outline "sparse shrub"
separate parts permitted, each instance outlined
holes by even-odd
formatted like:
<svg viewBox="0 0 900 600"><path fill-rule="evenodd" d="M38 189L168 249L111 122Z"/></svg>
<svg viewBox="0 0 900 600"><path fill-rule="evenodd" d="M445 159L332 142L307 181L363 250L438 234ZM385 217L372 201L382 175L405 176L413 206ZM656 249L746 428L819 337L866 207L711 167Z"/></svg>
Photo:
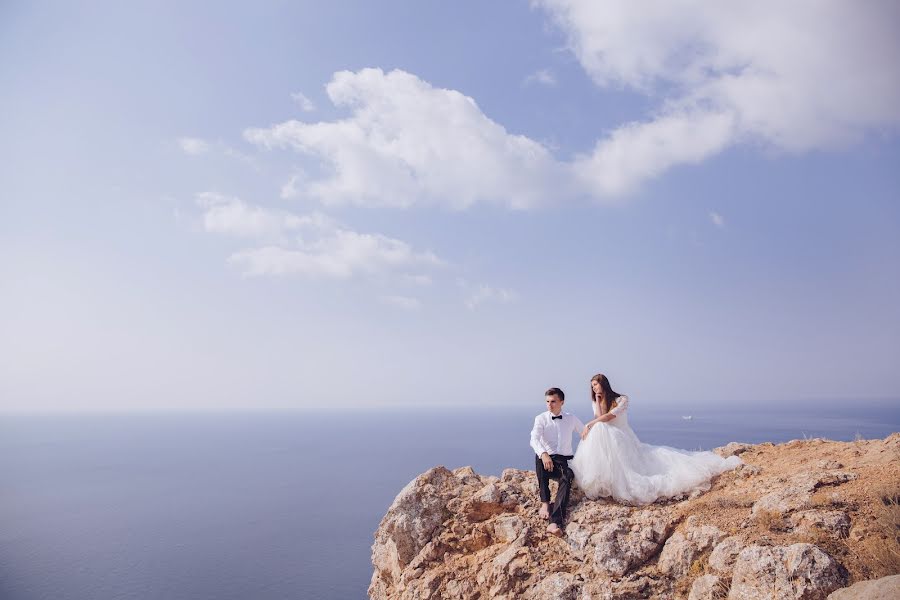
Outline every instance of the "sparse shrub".
<svg viewBox="0 0 900 600"><path fill-rule="evenodd" d="M811 496L809 503L810 508L819 509L828 509L843 505L843 503L834 491L826 490L818 490Z"/></svg>
<svg viewBox="0 0 900 600"><path fill-rule="evenodd" d="M784 521L780 513L776 511L763 509L758 511L754 516L754 519L760 527L769 531L779 531L784 529Z"/></svg>
<svg viewBox="0 0 900 600"><path fill-rule="evenodd" d="M688 578L692 580L702 575L704 575L706 570L704 561L698 559L693 561L691 565L687 574Z"/></svg>
<svg viewBox="0 0 900 600"><path fill-rule="evenodd" d="M832 538L827 531L823 530L820 526L816 525L811 527L805 528L800 536L798 536L801 541L821 547L827 547L832 542Z"/></svg>
<svg viewBox="0 0 900 600"><path fill-rule="evenodd" d="M712 597L715 600L726 600L730 591L731 579L724 577L720 577L713 588Z"/></svg>
<svg viewBox="0 0 900 600"><path fill-rule="evenodd" d="M864 552L869 555L873 569L878 577L900 573L900 487L894 485L882 489L876 496L881 500L876 508L877 512L875 523L872 531L862 542Z"/></svg>

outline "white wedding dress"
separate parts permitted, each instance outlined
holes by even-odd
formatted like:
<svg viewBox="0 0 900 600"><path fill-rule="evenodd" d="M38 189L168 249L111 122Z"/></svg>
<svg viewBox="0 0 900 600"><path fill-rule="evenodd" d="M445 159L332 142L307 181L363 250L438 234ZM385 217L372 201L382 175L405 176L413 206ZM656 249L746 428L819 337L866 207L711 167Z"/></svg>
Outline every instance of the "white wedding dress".
<svg viewBox="0 0 900 600"><path fill-rule="evenodd" d="M709 489L711 478L725 471L735 468L742 463L736 455L725 459L709 451L694 452L642 443L629 426L627 418L628 397L620 396L617 400L618 405L609 412L617 417L610 421L597 423L591 428L586 439L580 442L570 466L574 472L576 485L590 498L611 497L620 502L639 505L651 503L659 499L676 497L697 490ZM594 403L595 413L599 412L598 403Z"/></svg>

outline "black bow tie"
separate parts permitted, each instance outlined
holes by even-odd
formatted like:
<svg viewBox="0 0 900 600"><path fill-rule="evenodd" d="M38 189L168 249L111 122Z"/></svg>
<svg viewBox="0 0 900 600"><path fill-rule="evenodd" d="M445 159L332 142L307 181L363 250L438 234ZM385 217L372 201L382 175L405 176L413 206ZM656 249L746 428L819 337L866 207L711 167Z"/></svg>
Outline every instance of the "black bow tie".
<svg viewBox="0 0 900 600"><path fill-rule="evenodd" d="M563 417L563 415L559 415L557 416L551 416L551 420L560 419L564 418Z"/></svg>

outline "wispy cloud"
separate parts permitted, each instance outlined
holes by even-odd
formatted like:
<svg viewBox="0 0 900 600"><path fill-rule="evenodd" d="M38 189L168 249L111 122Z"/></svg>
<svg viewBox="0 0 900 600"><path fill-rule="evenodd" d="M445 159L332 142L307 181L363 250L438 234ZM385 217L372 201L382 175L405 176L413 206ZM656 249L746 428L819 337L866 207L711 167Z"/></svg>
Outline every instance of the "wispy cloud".
<svg viewBox="0 0 900 600"><path fill-rule="evenodd" d="M291 94L291 97L298 105L304 112L311 112L315 110L315 104L303 93L298 91Z"/></svg>
<svg viewBox="0 0 900 600"><path fill-rule="evenodd" d="M221 141L210 141L199 138L187 137L181 137L176 141L184 153L193 156L205 155L205 154L226 156L243 162L257 171L260 171L260 166L254 157L246 153L236 149Z"/></svg>
<svg viewBox="0 0 900 600"><path fill-rule="evenodd" d="M379 300L383 303L390 306L404 310L410 311L414 311L421 308L421 302L416 298L404 296L389 295L379 297Z"/></svg>
<svg viewBox="0 0 900 600"><path fill-rule="evenodd" d="M407 275L403 278L406 282L420 286L428 286L432 284L433 280L431 276L423 274L416 274L412 275Z"/></svg>
<svg viewBox="0 0 900 600"><path fill-rule="evenodd" d="M299 188L298 183L304 179L304 174L293 174L290 178L281 188L280 193L280 197L283 199L288 199L293 198L299 195Z"/></svg>
<svg viewBox="0 0 900 600"><path fill-rule="evenodd" d="M322 231L332 230L337 226L335 221L321 213L314 213L298 216L286 211L269 209L249 204L235 197L230 197L212 192L204 192L196 195L195 202L204 209L202 220L204 230L211 233L216 233L248 238L281 239L289 232L304 228Z"/></svg>
<svg viewBox="0 0 900 600"><path fill-rule="evenodd" d="M240 199L209 192L197 194L196 202L203 210L201 221L206 232L253 240L261 244L235 251L227 261L248 276L285 276L289 275L341 279L364 275L380 275L396 273L400 276L421 276L418 272L424 269L441 267L447 264L432 252L415 250L406 242L375 233L361 233L352 230L326 215L316 212L304 215L248 204Z"/></svg>
<svg viewBox="0 0 900 600"><path fill-rule="evenodd" d="M478 284L474 285L463 279L459 279L457 283L465 292L464 305L470 310L475 310L481 305L487 303L495 303L506 304L518 300L518 294L510 289L494 287L486 284Z"/></svg>
<svg viewBox="0 0 900 600"><path fill-rule="evenodd" d="M548 86L555 86L557 82L556 78L550 69L541 69L527 76L524 81L524 85L538 84Z"/></svg>
<svg viewBox="0 0 900 600"><path fill-rule="evenodd" d="M178 144L185 153L189 155L198 155L206 153L210 150L210 144L204 140L199 138L186 137L178 138Z"/></svg>
<svg viewBox="0 0 900 600"><path fill-rule="evenodd" d="M432 252L415 252L407 243L378 234L360 233L348 230L337 230L312 242L301 241L294 247L267 246L238 251L229 258L229 262L241 269L244 274L250 276L261 276L268 275L279 276L292 275L341 279L346 279L359 275L378 275L408 268L435 267L444 264Z"/></svg>

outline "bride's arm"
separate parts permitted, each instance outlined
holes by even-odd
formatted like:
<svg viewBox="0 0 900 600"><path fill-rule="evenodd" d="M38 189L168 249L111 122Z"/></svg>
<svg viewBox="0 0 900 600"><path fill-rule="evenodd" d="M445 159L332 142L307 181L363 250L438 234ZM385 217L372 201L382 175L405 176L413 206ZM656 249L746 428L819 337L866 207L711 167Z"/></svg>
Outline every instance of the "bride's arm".
<svg viewBox="0 0 900 600"><path fill-rule="evenodd" d="M617 415L622 413L627 409L628 399L626 395L621 395L616 400L617 405L606 414L597 419L603 422L609 422L616 418Z"/></svg>

